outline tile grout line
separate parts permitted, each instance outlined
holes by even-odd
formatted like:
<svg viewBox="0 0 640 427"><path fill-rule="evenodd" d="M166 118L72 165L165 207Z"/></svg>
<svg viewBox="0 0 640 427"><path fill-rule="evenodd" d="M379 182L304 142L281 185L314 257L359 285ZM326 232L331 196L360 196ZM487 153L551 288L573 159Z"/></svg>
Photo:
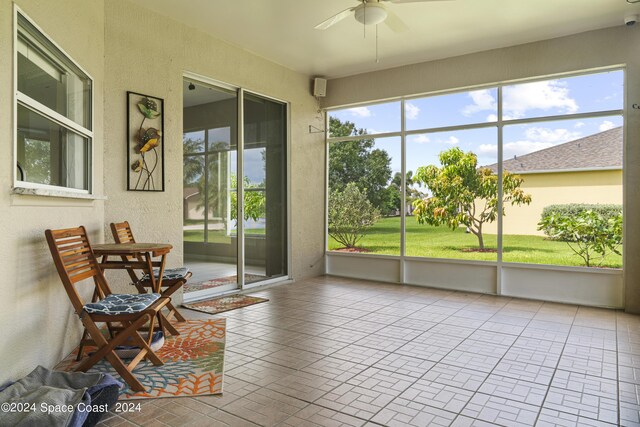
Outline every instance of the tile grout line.
<svg viewBox="0 0 640 427"><path fill-rule="evenodd" d="M621 425L621 412L620 387L620 369L619 352L618 331L618 320L619 316L616 310L615 327L616 351L616 378L617 400L617 425Z"/></svg>
<svg viewBox="0 0 640 427"><path fill-rule="evenodd" d="M331 390L325 393L310 403L327 409L353 417L363 420L366 422L371 422L375 423L372 419L385 408L394 400L397 398L412 386L418 381L421 380L426 373L418 377L409 385L404 389L387 404L382 407L376 412L368 419L365 419L358 416L339 411L336 410L315 402L323 397L327 394L334 390L336 388L343 384L348 384L348 381L352 379L356 376L365 371L372 368L381 370L386 372L395 373L394 371L389 371L382 368L374 368L375 364L379 363L385 356L384 357L374 362L370 365L363 364L359 363L357 364L364 366L365 368L360 373L356 373L354 374L346 380L342 381L342 384L339 385L335 387ZM328 355L324 355L323 359L327 357L333 357L339 360L341 360L345 361L345 360L338 357L332 356L336 353L341 350L343 349L341 348L342 349L336 350ZM405 345L412 341L438 324L439 324L439 322L434 325L430 327L426 330L421 332L420 335L419 335L403 344L404 345ZM445 298L441 298L431 303L426 305L425 308L430 306ZM369 334L362 338L360 339L363 339L370 336L374 334L378 331L370 333ZM360 317L363 317L370 314L374 313L378 310L376 310L372 312L362 316ZM355 342L350 344L349 344L343 348L347 347L347 346L352 345L356 345ZM393 352L389 352L385 351L385 353L389 353L387 355L395 353ZM398 374L404 376L409 377L408 375L400 374ZM413 311L416 312L422 310L420 309ZM384 328L386 326L382 326L379 330ZM355 318L357 319L351 319L353 320L357 320L361 318ZM369 347L362 346L362 347L369 348ZM453 294L454 294L458 292L453 292ZM408 316L406 316L402 318L406 318ZM463 308L465 307L461 307L461 309ZM377 322L373 322L371 323L375 323ZM299 371L301 370L297 370L295 371ZM401 301L403 300L398 300ZM385 307L381 308L382 309ZM391 325L386 325L389 326Z"/></svg>
<svg viewBox="0 0 640 427"><path fill-rule="evenodd" d="M504 358L508 352L514 345L518 338L520 338L522 334L526 328L540 311L545 304L541 304L534 316L532 316L513 342L487 375L483 381L473 393L473 394L456 417L454 421L463 416L462 412L479 392L480 388L483 386L486 381L493 373L493 372L498 365ZM468 417L477 420L487 422L476 417ZM486 323L490 320L488 318L478 329L482 327ZM537 417L542 409L542 405L536 417L536 423L537 421ZM520 382L520 379L516 380Z"/></svg>
<svg viewBox="0 0 640 427"><path fill-rule="evenodd" d="M419 381L436 365L449 355L452 351L456 349L461 345L468 339L470 335L463 339L461 343L458 344L445 355L436 362L434 364L431 368L411 382L411 384L405 388L398 394L392 399L392 401L385 405L374 414L369 420L340 411L318 404L314 403L317 400L328 393L330 393L330 391L323 394L319 397L313 401L302 399L298 399L307 404L302 408L295 412L287 418L288 419L303 410L309 406L313 404L314 405L332 410L332 411L350 416L366 422L370 422L375 423L374 421L368 421L374 418L378 414L392 402L404 393L408 389L414 385ZM558 360L554 369L552 377L546 392L539 411L535 420L538 421L542 410L542 406L546 400L549 390L557 372L559 364L560 359L568 342L569 336L571 331L574 326L577 315L577 312L573 318L568 334L564 341L562 350L561 351ZM350 345L356 345L355 343L360 340L371 336L377 334L380 330L385 328L389 326L393 326L393 324L386 324L388 325L381 324L382 326L377 330L368 334L354 342L348 343L344 346L328 354L324 354L315 352L311 350L310 352L318 355L323 357L317 360L319 361L329 357L336 357L333 355L337 352ZM531 322L535 318L535 314L527 323L524 327L522 331L518 334L513 342L508 348L506 352L500 357L498 362L487 375L483 381L478 388L478 391L486 381L489 376L493 374L494 371L497 366L504 358L509 350L514 347L516 341L519 339L526 328ZM620 393L619 384L618 354L619 348L617 337L618 320L616 317L616 368L617 370L616 375L616 379L618 387L618 423L620 419L620 402L619 397ZM384 367L375 368L374 366L387 356L385 356L381 359L379 359L371 364L367 365L358 363L356 364L364 366L364 369L360 373L361 373L368 369L373 368L378 369L385 372L394 373L408 377L412 377L409 375L401 374L396 371L392 371L384 368ZM410 315L427 308L428 307L434 305L439 301L445 300L448 296L445 296L425 305L425 307L420 309L414 310L409 314L403 316L397 321L408 318ZM368 316L393 305L394 303L376 309L376 310L359 316L354 318L348 318L349 322L355 320L362 320L362 318ZM444 324L442 322L434 322L436 323L423 331L419 330L420 334L410 340L404 342L403 346L414 341L416 339L430 330L437 325ZM447 316L444 320L472 307L475 300L471 302L466 304ZM485 320L481 325L475 328L468 328L473 330L472 334L482 329L479 329L492 319L490 318ZM298 349L287 344L280 344L279 342L275 342L264 340L257 338L263 341L276 344L281 345L286 348L287 347L305 351L304 349ZM312 362L293 371L297 372L301 372L308 373L303 369L310 365L317 362ZM329 332L331 329L343 327L341 325L327 325L322 323L314 322L322 325L330 327ZM244 419L244 418L228 412L221 408L216 407L212 405L206 405L213 407L226 413L235 416L239 418ZM345 380L340 383L347 384L347 382L359 374L359 373L355 373ZM330 315L330 313L324 313L320 311L314 311L310 309L305 309L312 312L324 315ZM446 412L451 413L458 416L462 416L461 413L456 414L450 411L440 408L436 408ZM494 312L492 316L496 315L501 310L509 303L505 303L498 311ZM237 367L243 366L254 361L248 361L236 366ZM389 352L388 350L383 352L390 354L395 354L396 350ZM544 305L543 303L535 313L538 314ZM267 325L259 322L261 321L256 321L256 323L269 327L273 326ZM267 357L271 354L281 350L277 350L261 357ZM277 329L281 329L285 331L289 331L285 328L274 327L272 328ZM280 363L268 362L276 364L280 366L288 367L289 366L278 364ZM431 362L430 360L426 359L421 359L420 357L412 356L418 359L425 360ZM469 401L479 392L476 390ZM363 300L357 302L361 303L372 297L369 297ZM363 347L375 350L375 348L368 347L364 344ZM412 295L408 295L404 300L410 299ZM455 291L449 295L454 295L460 291ZM335 306L340 308L339 309L347 308L349 307ZM433 381L439 384L448 385L438 382L437 380ZM264 360L261 358L254 358L254 360ZM382 314L388 314L391 316L395 316L394 314L384 313ZM309 336L313 337L319 337L315 334ZM240 333L236 334L243 336L247 336ZM391 338L400 339L392 336L387 338ZM396 302L404 301L401 299ZM580 306L577 307L578 311L581 306ZM522 381L528 382L525 380L517 380ZM286 418L285 420L280 423L280 424L286 421ZM240 353L239 354L244 356L244 354ZM344 360L338 357L337 359ZM286 393L282 395L287 396ZM230 376L229 376L233 378L237 377ZM464 405L467 406L468 402ZM305 320L301 320L302 323ZM410 327L405 329L411 329ZM495 332L493 331L487 331L490 332ZM247 382L249 384L253 384L248 382ZM250 420L245 420L250 422ZM542 339L540 340L547 341ZM325 377L319 376L323 378ZM401 328L400 326L397 327Z"/></svg>
<svg viewBox="0 0 640 427"><path fill-rule="evenodd" d="M541 405L540 410L536 418L535 425L538 421L544 407L545 402L546 403L548 395L553 383L555 377L563 354L565 349L575 322L575 318L576 318L579 311L580 306L578 306L575 314L571 323L571 326L568 333L566 338L563 344L562 350L560 352L560 356L553 371L553 373ZM579 415L576 415L576 420L579 420ZM566 413L561 411L557 412Z"/></svg>

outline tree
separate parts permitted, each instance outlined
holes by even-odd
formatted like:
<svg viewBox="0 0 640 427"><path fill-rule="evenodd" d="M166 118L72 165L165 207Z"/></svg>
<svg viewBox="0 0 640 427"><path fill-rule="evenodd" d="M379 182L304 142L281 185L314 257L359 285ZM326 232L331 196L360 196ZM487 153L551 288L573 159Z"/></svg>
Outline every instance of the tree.
<svg viewBox="0 0 640 427"><path fill-rule="evenodd" d="M347 248L354 248L365 233L380 218L380 213L367 198L365 192L361 191L355 183L348 183L344 190L333 190L330 195L329 201L328 224L328 234Z"/></svg>
<svg viewBox="0 0 640 427"><path fill-rule="evenodd" d="M246 191L253 188L264 188L264 184L251 184L249 179L246 175L244 178L244 221L251 219L255 221L266 216L266 197L265 192L261 190L255 191ZM231 192L231 219L237 221L238 217L237 212L237 178L235 174L231 174L231 188L236 190Z"/></svg>
<svg viewBox="0 0 640 427"><path fill-rule="evenodd" d="M401 172L396 172L393 177L388 187L389 197L389 205L391 209L400 211L402 201L401 197L402 177ZM405 179L405 200L407 204L407 214L412 214L413 203L416 199L424 197L425 194L413 187L415 184L412 171L407 171Z"/></svg>
<svg viewBox="0 0 640 427"><path fill-rule="evenodd" d="M60 182L52 182L51 169L52 158L51 153L51 148L52 144L48 141L29 138L24 138L24 161L22 166L26 176L24 180L46 184L65 185Z"/></svg>
<svg viewBox="0 0 640 427"><path fill-rule="evenodd" d="M611 252L620 255L619 247L622 243L622 212L608 218L593 210L586 210L573 215L552 212L548 215L544 216L538 224L538 230L542 230L553 239L565 241L574 253L582 258L587 267L593 266L595 260L599 260L597 265L601 265L607 255Z"/></svg>
<svg viewBox="0 0 640 427"><path fill-rule="evenodd" d="M386 188L391 178L391 159L386 151L375 148L375 139L365 139L357 141L346 141L332 144L329 156L329 179L331 190L343 191L349 183L355 183L359 190L365 193L367 198L373 206L385 213L389 212L388 205L389 193ZM366 134L366 129L357 129L354 123L347 121L343 122L336 118L330 117L330 132L333 137L346 137Z"/></svg>
<svg viewBox="0 0 640 427"><path fill-rule="evenodd" d="M439 153L439 158L442 168L432 165L418 168L414 178L414 182L426 185L431 193L431 197L421 198L414 202L414 212L419 223L438 226L446 225L455 231L462 224L477 237L480 250L484 250L483 233L483 223L496 221L498 213L498 177L491 169L477 166L477 156L471 152L466 153L456 147ZM503 171L503 213L505 204L517 205L530 204L531 198L520 187L524 180L519 176Z"/></svg>
<svg viewBox="0 0 640 427"><path fill-rule="evenodd" d="M190 154L197 154L201 149L201 145L205 143L201 140L195 140L190 138L183 142L183 155L182 166L183 186L188 187L197 185L198 181L201 179L204 167L204 156L194 156Z"/></svg>

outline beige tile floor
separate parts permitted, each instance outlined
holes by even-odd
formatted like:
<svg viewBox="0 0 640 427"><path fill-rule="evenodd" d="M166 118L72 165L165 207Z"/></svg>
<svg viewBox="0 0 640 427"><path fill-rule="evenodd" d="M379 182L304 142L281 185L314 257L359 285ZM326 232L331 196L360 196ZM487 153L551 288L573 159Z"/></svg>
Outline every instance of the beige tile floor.
<svg viewBox="0 0 640 427"><path fill-rule="evenodd" d="M433 426L507 426L640 425L640 317L611 310L407 286L393 285L331 277L321 277L252 293L270 298L269 302L224 313L228 323L223 396L145 400L139 413L109 415L102 425L113 426L141 425L146 426ZM183 309L190 319L207 315Z"/></svg>

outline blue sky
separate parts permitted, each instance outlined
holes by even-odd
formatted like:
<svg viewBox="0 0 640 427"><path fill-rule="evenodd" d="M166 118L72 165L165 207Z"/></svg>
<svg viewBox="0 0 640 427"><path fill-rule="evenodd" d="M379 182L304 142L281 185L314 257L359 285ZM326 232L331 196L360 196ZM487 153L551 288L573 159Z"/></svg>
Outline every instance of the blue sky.
<svg viewBox="0 0 640 427"><path fill-rule="evenodd" d="M506 120L623 109L623 71L601 73L505 86L503 90L503 113ZM405 101L406 130L497 122L497 89L493 88L409 100ZM504 158L508 158L529 153L567 142L622 125L622 116L611 116L590 119L553 121L504 127ZM437 157L439 152L454 147L477 153L480 165L497 163L497 126L461 131L419 134L407 137L407 170L430 164L439 164ZM331 117L354 122L358 128L364 128L371 134L400 131L401 126L400 101L352 108L329 112ZM376 139L376 146L390 151L393 172L400 171L400 137Z"/></svg>

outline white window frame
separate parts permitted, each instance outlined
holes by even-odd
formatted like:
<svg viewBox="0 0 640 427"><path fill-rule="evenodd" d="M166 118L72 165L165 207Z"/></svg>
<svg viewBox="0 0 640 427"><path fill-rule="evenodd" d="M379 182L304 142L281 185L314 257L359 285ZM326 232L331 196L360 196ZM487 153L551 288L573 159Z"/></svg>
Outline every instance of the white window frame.
<svg viewBox="0 0 640 427"><path fill-rule="evenodd" d="M624 270L624 260L621 268L601 270L593 267L556 265L550 264L534 264L503 261L503 236L502 227L504 219L500 214L497 219L498 241L497 259L489 261L468 260L451 258L413 257L406 255L406 208L405 191L401 191L401 202L400 255L342 253L329 250L328 220L329 196L329 148L331 144L349 141L356 141L375 138L399 137L401 141L401 162L402 188L406 187L406 137L419 134L495 127L497 131L498 194L502 196L503 150L503 127L510 125L604 117L618 115L623 118L623 127L626 127L626 97L622 109L606 110L592 112L555 115L527 118L502 120L502 88L513 85L562 78L568 78L614 71L622 71L624 88L627 88L627 67L622 64L585 70L492 83L378 100L337 106L326 109L325 125L326 133L325 198L325 254L332 257L341 257L383 259L392 259L400 262L399 274L400 278L399 282L404 283L405 270L404 265L407 261L496 266L500 269L509 267L531 269L541 269L580 272L609 273L618 274ZM405 103L415 99L494 88L497 90L498 118L495 122L482 122L470 124L406 130ZM331 112L356 107L372 106L391 102L399 102L401 111L401 131L340 137L330 137L329 132L329 118ZM502 197L498 197L498 210L502 210ZM498 278L497 293L501 294L501 284ZM626 229L626 215L623 215L623 230ZM623 209L625 209L625 201L623 196ZM623 252L626 246L623 240ZM623 159L623 174L625 161Z"/></svg>
<svg viewBox="0 0 640 427"><path fill-rule="evenodd" d="M94 78L63 49L36 23L22 10L14 3L13 26L13 130L13 160L12 169L14 189L34 189L49 190L61 193L71 193L81 195L92 194L94 166L94 134L93 130L94 118ZM88 128L81 125L24 94L18 90L18 34L19 26L18 15L27 21L51 43L65 58L82 72L89 80L90 85L89 104L84 108L90 108ZM19 180L17 176L18 170L17 166L18 140L18 108L19 104L68 130L73 132L88 140L86 167L87 189L82 189L31 182Z"/></svg>

